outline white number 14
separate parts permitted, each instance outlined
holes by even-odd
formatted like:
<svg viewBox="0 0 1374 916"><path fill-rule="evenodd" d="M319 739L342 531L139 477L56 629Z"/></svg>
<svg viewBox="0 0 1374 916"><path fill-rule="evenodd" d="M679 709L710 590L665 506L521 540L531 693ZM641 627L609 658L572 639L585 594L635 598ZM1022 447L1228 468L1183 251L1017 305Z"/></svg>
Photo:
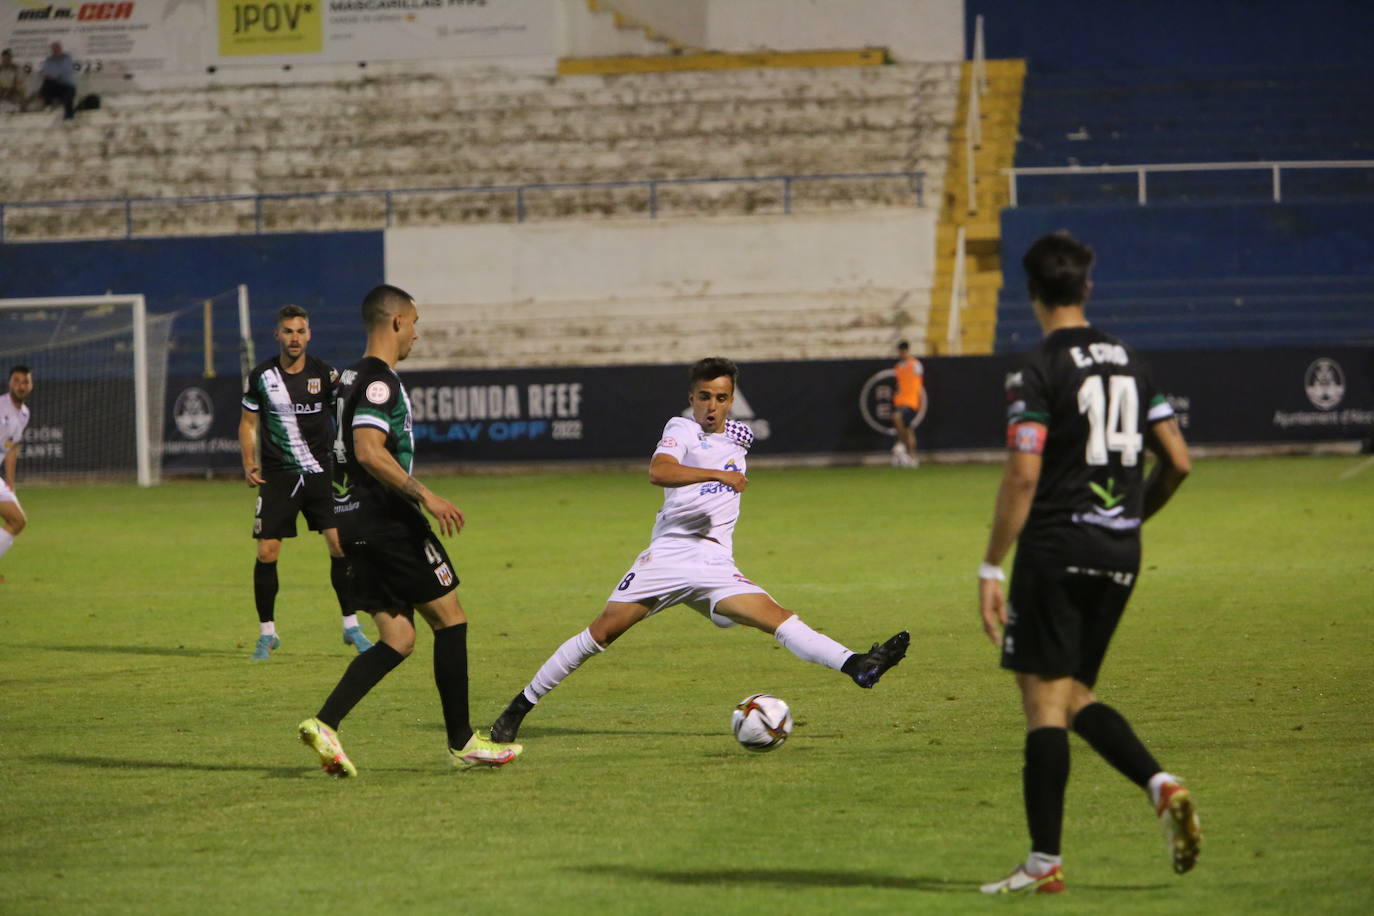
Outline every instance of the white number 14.
<svg viewBox="0 0 1374 916"><path fill-rule="evenodd" d="M1110 451L1120 453L1122 466L1136 466L1143 444L1143 436L1138 432L1139 401L1135 378L1131 376L1115 375L1109 377L1109 392L1104 390L1103 377L1095 375L1085 379L1078 392L1078 406L1080 413L1086 414L1090 427L1085 459L1089 465L1107 465Z"/></svg>

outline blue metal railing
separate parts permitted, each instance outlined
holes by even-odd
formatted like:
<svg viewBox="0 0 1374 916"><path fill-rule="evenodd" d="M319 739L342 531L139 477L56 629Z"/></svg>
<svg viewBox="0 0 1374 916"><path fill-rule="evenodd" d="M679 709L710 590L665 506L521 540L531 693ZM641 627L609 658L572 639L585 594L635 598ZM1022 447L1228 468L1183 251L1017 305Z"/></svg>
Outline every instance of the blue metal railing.
<svg viewBox="0 0 1374 916"><path fill-rule="evenodd" d="M253 234L264 233L264 202L295 200L319 200L362 197L381 198L383 202L382 226L392 227L395 212L394 199L401 195L477 194L507 194L513 197L515 222L525 222L529 216L526 197L533 192L575 190L643 189L647 190L647 216L652 219L660 215L659 188L675 186L739 184L777 184L781 185L783 213L790 215L793 210L793 187L800 183L827 181L854 181L884 179L908 180L914 206L925 207L925 173L921 171L886 172L659 179L571 183L546 183L488 186L457 186L418 188L171 197L130 197L96 198L65 201L29 201L0 203L0 244L10 241L6 232L8 217L13 211L27 209L74 209L98 207L119 207L123 209L124 239L134 239L134 210L137 205L172 206L223 203L251 203L253 210ZM155 232L137 237L154 237Z"/></svg>

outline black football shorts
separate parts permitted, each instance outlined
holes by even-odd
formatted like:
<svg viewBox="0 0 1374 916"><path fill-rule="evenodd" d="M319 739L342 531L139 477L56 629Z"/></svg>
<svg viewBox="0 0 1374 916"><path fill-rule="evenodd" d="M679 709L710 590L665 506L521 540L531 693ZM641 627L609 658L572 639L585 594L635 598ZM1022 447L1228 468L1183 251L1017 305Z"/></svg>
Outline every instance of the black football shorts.
<svg viewBox="0 0 1374 916"><path fill-rule="evenodd" d="M256 506L253 536L260 539L280 539L296 537L296 514L303 514L309 530L318 531L335 527L330 475L326 473L304 474L289 472L265 472L265 482L260 486Z"/></svg>
<svg viewBox="0 0 1374 916"><path fill-rule="evenodd" d="M1049 678L1069 676L1091 688L1095 683L1111 639L1132 592L1138 570L1104 570L1033 557L1019 550L1013 568L1009 598L1009 618L1003 639L1001 667Z"/></svg>
<svg viewBox="0 0 1374 916"><path fill-rule="evenodd" d="M343 548L351 563L353 596L357 606L368 611L408 611L416 605L436 600L454 589L460 581L442 544L431 534L422 535L414 534L344 541Z"/></svg>

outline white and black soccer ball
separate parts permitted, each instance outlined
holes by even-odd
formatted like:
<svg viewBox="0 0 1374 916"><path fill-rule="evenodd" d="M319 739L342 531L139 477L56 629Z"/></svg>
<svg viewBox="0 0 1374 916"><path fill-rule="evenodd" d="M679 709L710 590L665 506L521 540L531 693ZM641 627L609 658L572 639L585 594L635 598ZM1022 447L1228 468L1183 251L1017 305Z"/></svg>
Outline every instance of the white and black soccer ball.
<svg viewBox="0 0 1374 916"><path fill-rule="evenodd" d="M741 745L750 751L763 752L773 750L783 744L792 731L793 721L788 704L779 698L766 694L755 694L746 698L737 705L732 714L732 726L734 735Z"/></svg>

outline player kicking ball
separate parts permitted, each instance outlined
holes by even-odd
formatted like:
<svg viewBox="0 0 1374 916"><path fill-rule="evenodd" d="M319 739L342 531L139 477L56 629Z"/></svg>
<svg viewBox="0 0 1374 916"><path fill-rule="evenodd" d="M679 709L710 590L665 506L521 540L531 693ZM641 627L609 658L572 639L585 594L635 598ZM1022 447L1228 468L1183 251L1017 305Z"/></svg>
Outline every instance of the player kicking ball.
<svg viewBox="0 0 1374 916"><path fill-rule="evenodd" d="M817 632L739 572L732 556L732 534L740 513L740 498L747 486L746 456L754 438L751 430L741 422L728 420L739 374L734 362L714 356L697 362L689 369L689 399L693 418L675 417L667 422L649 468L650 483L664 488L664 504L658 514L649 545L615 587L601 613L589 627L560 646L491 726L491 740L510 743L516 736L524 718L541 699L587 659L603 651L635 624L665 608L684 603L721 628L744 624L770 634L797 657L841 671L862 688L870 688L906 655L910 635L904 631L860 654Z"/></svg>

